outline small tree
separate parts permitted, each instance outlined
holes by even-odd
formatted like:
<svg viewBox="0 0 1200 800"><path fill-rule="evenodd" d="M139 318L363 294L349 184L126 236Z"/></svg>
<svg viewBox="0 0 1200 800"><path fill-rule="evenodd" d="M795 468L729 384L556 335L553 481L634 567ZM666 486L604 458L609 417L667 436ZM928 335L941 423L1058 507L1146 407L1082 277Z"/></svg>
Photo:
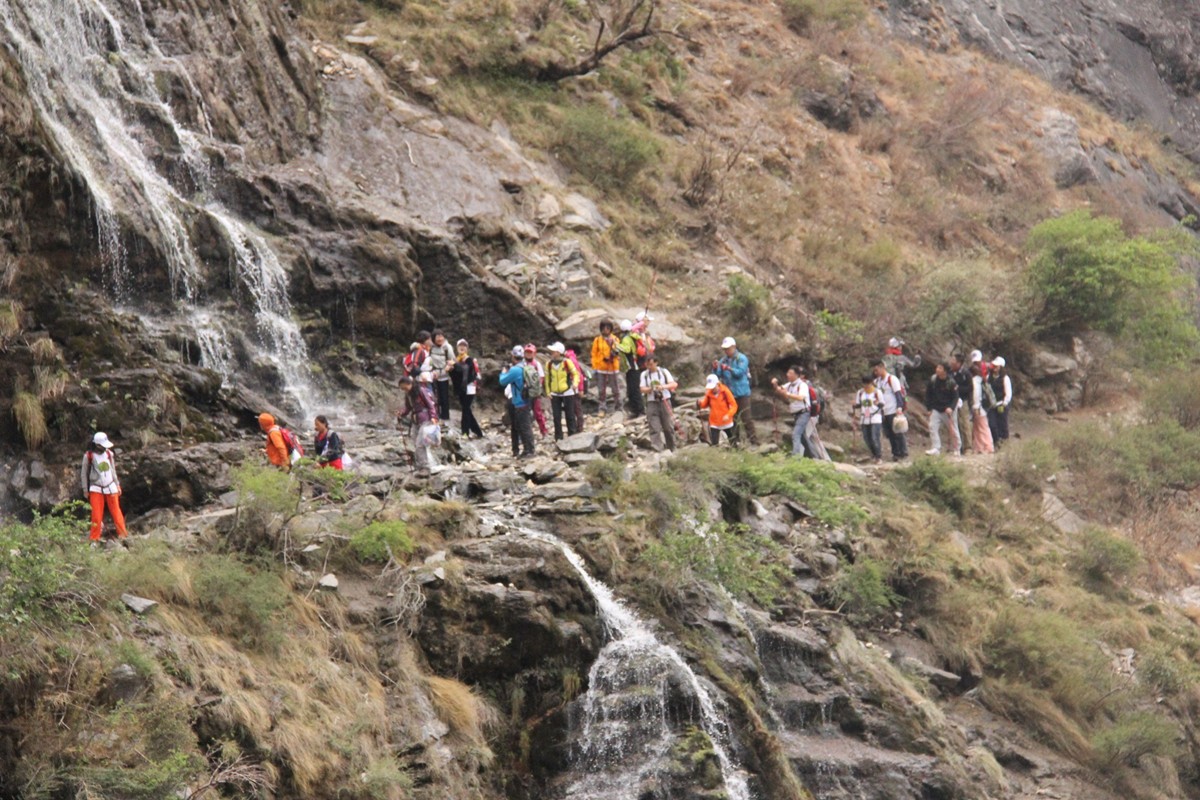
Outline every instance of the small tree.
<svg viewBox="0 0 1200 800"><path fill-rule="evenodd" d="M620 48L641 40L659 35L662 31L654 27L654 20L658 7L658 0L614 0L608 3L588 2L588 8L598 27L591 52L572 63L551 62L541 69L537 77L542 80L555 81L585 74L597 68L605 57Z"/></svg>

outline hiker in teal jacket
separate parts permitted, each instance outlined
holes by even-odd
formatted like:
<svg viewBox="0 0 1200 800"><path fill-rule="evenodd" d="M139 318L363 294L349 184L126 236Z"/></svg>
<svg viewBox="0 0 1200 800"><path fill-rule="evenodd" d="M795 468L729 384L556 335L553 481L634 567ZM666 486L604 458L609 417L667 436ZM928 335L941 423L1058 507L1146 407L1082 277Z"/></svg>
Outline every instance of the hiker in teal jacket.
<svg viewBox="0 0 1200 800"><path fill-rule="evenodd" d="M747 356L739 351L734 337L726 337L721 344L725 355L714 363L714 372L722 383L728 386L737 404L734 427L729 438L731 444L736 446L740 443L742 426L744 426L751 445L758 445L756 433L749 413L751 406L750 368Z"/></svg>
<svg viewBox="0 0 1200 800"><path fill-rule="evenodd" d="M512 349L512 362L509 368L500 375L500 385L505 388L510 425L513 456L526 458L534 456L535 446L532 427L532 408L525 392L525 349L518 345Z"/></svg>

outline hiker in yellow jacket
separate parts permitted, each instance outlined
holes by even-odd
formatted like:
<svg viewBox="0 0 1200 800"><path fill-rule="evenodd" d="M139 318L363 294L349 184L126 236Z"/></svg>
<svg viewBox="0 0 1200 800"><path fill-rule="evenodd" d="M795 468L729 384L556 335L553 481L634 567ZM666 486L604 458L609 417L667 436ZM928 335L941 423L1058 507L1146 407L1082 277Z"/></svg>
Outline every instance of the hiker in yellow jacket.
<svg viewBox="0 0 1200 800"><path fill-rule="evenodd" d="M555 342L547 348L551 355L551 359L545 367L545 393L550 396L554 425L554 437L556 441L563 437L562 426L562 416L566 414L568 436L578 433L577 420L574 413L574 399L580 384L580 377L573 363L565 358L565 346L560 342Z"/></svg>
<svg viewBox="0 0 1200 800"><path fill-rule="evenodd" d="M594 338L591 353L591 365L596 377L599 392L598 399L600 415L608 413L607 390L611 390L613 411L620 411L621 403L619 384L620 360L619 341L613 332L614 324L611 319L604 319L599 322L600 334Z"/></svg>

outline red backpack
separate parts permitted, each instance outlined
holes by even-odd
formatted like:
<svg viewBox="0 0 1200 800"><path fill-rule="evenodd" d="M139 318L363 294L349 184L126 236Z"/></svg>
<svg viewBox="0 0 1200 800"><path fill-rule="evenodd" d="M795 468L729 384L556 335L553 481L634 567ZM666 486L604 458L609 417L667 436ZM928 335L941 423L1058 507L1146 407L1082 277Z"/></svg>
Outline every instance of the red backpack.
<svg viewBox="0 0 1200 800"><path fill-rule="evenodd" d="M280 433L290 457L294 453L298 453L300 457L304 457L304 449L299 439L294 432L283 426L279 426Z"/></svg>

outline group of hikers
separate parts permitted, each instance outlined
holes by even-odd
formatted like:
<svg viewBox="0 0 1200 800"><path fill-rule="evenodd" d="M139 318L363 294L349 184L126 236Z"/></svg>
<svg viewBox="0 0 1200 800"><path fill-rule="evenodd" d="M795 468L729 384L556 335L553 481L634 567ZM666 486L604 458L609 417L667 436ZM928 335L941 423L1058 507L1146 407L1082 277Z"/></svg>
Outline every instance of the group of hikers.
<svg viewBox="0 0 1200 800"><path fill-rule="evenodd" d="M674 413L678 380L661 364L649 328L653 318L645 312L633 320L601 320L591 348L590 371L582 365L575 351L556 341L545 348L549 358L542 360L534 343L512 346L509 363L501 372L513 458L530 458L536 453L535 423L544 438L549 433L541 399L549 396L555 441L584 430L583 398L590 380L597 385L598 416L622 411L620 375L624 374L627 420L645 415L654 451L674 450L683 432ZM994 453L1008 438L1013 389L1004 357L986 358L976 349L965 360L960 354L936 365L925 391L931 445L926 454ZM431 474L431 449L440 444L444 427L449 423L452 389L462 415L459 432L464 438L484 436L472 409L483 376L465 338L450 346L442 330L421 331L405 356L400 384L404 404L396 413L397 422L410 426L413 470L421 478ZM883 354L863 377L849 413L875 463L881 463L885 436L894 461L908 458L908 368L920 366L921 356L908 357L903 340L892 338ZM731 336L720 342L721 356L713 361L697 408L707 412L706 441L718 447L723 432L729 446L759 445L751 413L752 385L750 362ZM771 393L786 401L791 420L792 455L831 460L817 430L820 417L827 409L828 397L800 364L788 367L785 382L771 378ZM127 539L112 444L105 433L98 431L83 458L80 484L91 505L90 540L99 543L105 510L113 518L119 541ZM264 411L258 418L268 462L286 471L305 454L298 435ZM314 419L313 455L319 467L341 470L352 465L341 438L323 414ZM943 427L949 442L943 449Z"/></svg>

